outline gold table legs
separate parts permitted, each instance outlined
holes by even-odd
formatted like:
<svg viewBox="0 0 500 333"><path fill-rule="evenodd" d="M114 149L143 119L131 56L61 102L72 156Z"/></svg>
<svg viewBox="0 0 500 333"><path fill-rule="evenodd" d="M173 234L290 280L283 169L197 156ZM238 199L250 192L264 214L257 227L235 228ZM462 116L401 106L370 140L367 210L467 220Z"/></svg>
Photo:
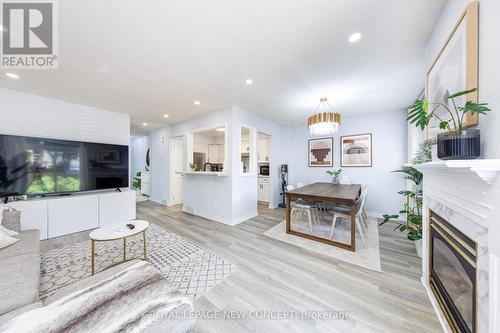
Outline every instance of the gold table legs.
<svg viewBox="0 0 500 333"><path fill-rule="evenodd" d="M91 239L91 275L95 275L95 244L96 240ZM123 237L123 260L119 262L113 264L106 268L105 269L109 268L122 263L128 261L126 258L126 238L128 237ZM143 260L147 261L147 245L146 230L144 230L143 232L142 230L143 238L143 246L144 258ZM117 240L115 239L111 240L103 240L103 242ZM130 237L135 235L130 235L132 236L127 236Z"/></svg>

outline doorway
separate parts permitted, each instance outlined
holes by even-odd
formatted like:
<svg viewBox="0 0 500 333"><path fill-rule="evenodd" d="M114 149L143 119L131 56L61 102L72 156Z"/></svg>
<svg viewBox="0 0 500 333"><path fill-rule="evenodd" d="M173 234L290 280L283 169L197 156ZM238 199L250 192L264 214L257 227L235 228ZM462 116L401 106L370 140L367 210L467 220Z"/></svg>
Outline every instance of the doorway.
<svg viewBox="0 0 500 333"><path fill-rule="evenodd" d="M172 138L171 143L171 183L171 200L170 205L175 205L183 203L183 181L184 175L179 172L184 171L184 139L182 136Z"/></svg>
<svg viewBox="0 0 500 333"><path fill-rule="evenodd" d="M263 133L259 132L257 136L257 199L258 203L266 205L270 208L274 207L273 206L273 181L271 181L273 174L271 164L271 136Z"/></svg>

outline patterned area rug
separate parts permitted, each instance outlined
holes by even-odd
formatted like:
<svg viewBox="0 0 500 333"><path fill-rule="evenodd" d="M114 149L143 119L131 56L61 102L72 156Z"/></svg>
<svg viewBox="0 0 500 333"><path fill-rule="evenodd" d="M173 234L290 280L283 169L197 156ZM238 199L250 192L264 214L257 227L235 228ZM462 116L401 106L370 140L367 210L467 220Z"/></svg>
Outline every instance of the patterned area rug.
<svg viewBox="0 0 500 333"><path fill-rule="evenodd" d="M147 231L147 242L148 260L166 277L170 284L178 288L178 291L194 299L202 295L235 271L236 267L224 259L173 233L167 231L151 223ZM91 275L91 240L42 253L40 297L42 300L51 295L60 288ZM123 260L123 240L104 242L96 242L95 268L97 272L113 264ZM143 258L143 247L142 234L127 238L127 259L136 258Z"/></svg>

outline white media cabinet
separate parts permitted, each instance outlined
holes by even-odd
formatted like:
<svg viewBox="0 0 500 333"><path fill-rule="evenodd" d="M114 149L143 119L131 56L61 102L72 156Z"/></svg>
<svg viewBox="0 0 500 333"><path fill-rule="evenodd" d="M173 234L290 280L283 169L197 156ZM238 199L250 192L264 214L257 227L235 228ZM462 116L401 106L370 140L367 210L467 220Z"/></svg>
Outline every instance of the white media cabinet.
<svg viewBox="0 0 500 333"><path fill-rule="evenodd" d="M23 229L37 229L41 231L40 239L47 239L77 232L96 228L102 226L115 223L125 223L136 218L136 195L135 191L127 189L122 189L122 192L98 192L73 194L65 196L52 196L21 201L10 202L5 205L0 205L1 210L9 206L21 211L21 223Z"/></svg>

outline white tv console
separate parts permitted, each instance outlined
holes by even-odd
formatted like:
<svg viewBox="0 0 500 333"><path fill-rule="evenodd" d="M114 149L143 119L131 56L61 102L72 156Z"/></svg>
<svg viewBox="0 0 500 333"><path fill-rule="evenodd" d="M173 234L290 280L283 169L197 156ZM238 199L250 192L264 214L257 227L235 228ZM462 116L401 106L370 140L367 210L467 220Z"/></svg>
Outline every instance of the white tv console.
<svg viewBox="0 0 500 333"><path fill-rule="evenodd" d="M136 218L136 195L135 191L127 189L122 189L122 192L99 192L72 194L65 196L51 196L43 198L32 199L24 201L18 201L10 202L5 205L0 205L1 210L9 206L21 211L21 223L23 229L39 229L41 233L40 238L45 239L56 237L77 232L96 228L102 226L115 223L125 222Z"/></svg>

